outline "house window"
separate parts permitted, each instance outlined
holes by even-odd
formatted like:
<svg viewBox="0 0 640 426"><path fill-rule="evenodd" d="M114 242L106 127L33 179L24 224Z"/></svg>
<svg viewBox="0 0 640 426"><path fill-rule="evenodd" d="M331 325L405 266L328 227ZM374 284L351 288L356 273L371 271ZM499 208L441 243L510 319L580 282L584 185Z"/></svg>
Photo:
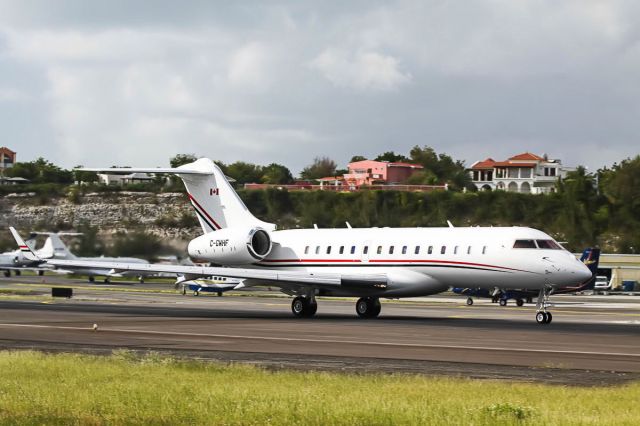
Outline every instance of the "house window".
<svg viewBox="0 0 640 426"><path fill-rule="evenodd" d="M415 249L414 253L417 255L420 254L420 246L416 246Z"/></svg>
<svg viewBox="0 0 640 426"><path fill-rule="evenodd" d="M407 246L403 246L402 248L402 252L403 256L405 254L407 254Z"/></svg>
<svg viewBox="0 0 640 426"><path fill-rule="evenodd" d="M441 249L441 254L445 254L446 252L446 246L442 246Z"/></svg>
<svg viewBox="0 0 640 426"><path fill-rule="evenodd" d="M530 178L532 169L530 168L521 168L520 171L520 177L523 178Z"/></svg>
<svg viewBox="0 0 640 426"><path fill-rule="evenodd" d="M394 253L394 246L390 246L389 251L389 253L390 255Z"/></svg>

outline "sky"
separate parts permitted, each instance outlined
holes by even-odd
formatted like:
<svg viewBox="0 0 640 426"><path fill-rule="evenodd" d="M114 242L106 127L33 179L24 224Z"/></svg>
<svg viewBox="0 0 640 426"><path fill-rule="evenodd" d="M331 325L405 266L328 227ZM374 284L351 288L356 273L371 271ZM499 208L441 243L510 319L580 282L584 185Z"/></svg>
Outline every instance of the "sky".
<svg viewBox="0 0 640 426"><path fill-rule="evenodd" d="M61 166L167 166L169 158L178 153L191 153L229 163L240 160L259 164L282 163L297 173L317 156L329 156L343 168L354 154L371 158L387 150L406 154L414 145L427 145L470 164L488 157L501 161L524 150L560 159L569 166L584 165L594 171L640 153L640 1L548 0L296 1L75 1L0 1L0 143L18 152L18 161L29 161L41 156Z"/></svg>

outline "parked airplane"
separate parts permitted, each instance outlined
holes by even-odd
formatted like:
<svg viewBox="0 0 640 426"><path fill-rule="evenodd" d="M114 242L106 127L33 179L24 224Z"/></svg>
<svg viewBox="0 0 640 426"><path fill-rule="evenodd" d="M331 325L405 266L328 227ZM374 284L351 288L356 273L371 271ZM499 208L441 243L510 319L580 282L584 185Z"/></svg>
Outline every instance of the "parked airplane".
<svg viewBox="0 0 640 426"><path fill-rule="evenodd" d="M266 285L279 288L282 292L294 296L291 307L293 314L299 317L312 317L317 311L316 296L324 295L357 297L356 312L362 318L376 317L381 311L380 298L396 298L422 296L440 293L451 287L518 288L538 291L536 321L541 324L552 322L548 299L551 290L578 285L591 278L590 270L545 233L534 229L518 227L309 229L277 230L274 224L264 222L254 217L241 200L217 165L212 160L203 158L176 168L141 168L107 169L110 173L118 172L173 173L182 178L204 233L189 243L188 252L194 261L214 263L222 267L139 264L119 262L105 262L105 267L132 272L170 272L184 275L192 279L209 276L220 276L243 279L245 286ZM96 267L96 261L38 259L22 241L13 227L12 232L25 254L33 259L63 267ZM90 171L102 171L106 169L84 169Z"/></svg>
<svg viewBox="0 0 640 426"><path fill-rule="evenodd" d="M109 267L108 263L120 262L130 264L149 264L147 260L129 257L77 257L71 252L61 239L60 236L65 235L82 235L77 233L60 233L38 232L35 235L48 235L43 247L38 251L38 257L47 260L46 264L54 266L59 270L68 274L83 275L88 276L89 282L95 282L95 276L104 276L104 282L108 283L112 277L133 276L138 277L141 283L145 277L151 273L130 271L121 271L116 268ZM77 267L70 264L63 266L59 266L55 264L54 260L86 261L95 263L91 266Z"/></svg>
<svg viewBox="0 0 640 426"><path fill-rule="evenodd" d="M515 299L517 306L523 306L526 300L530 304L536 295L536 291L517 289L511 289L503 290L496 288L492 289L480 288L471 288L455 287L451 289L455 294L467 295L467 305L473 305L473 297L482 298L491 298L493 303L497 302L502 306L506 306L509 299ZM592 278L577 286L573 287L565 287L561 289L554 290L552 294L559 294L574 293L587 290L592 290L594 286L599 264L600 252L600 248L586 248L583 252L579 260L588 267L592 274Z"/></svg>
<svg viewBox="0 0 640 426"><path fill-rule="evenodd" d="M26 270L39 272L37 273L42 276L45 271L53 269L49 267L44 268L38 266L38 262L29 259L19 250L14 250L16 251L7 252L0 254L0 268L3 272L5 277L10 277L12 270L16 276L21 275L21 272ZM32 233L27 241L27 243L31 249L35 249L36 240L35 239L36 235ZM42 257L42 253L38 252L38 256Z"/></svg>

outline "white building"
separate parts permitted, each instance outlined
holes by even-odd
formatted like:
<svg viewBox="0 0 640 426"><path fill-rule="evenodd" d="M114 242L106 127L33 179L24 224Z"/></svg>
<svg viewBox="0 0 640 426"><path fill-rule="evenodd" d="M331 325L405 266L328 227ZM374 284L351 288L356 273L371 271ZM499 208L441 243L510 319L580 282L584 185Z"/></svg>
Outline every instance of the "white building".
<svg viewBox="0 0 640 426"><path fill-rule="evenodd" d="M106 185L121 185L137 183L146 183L151 182L155 179L148 174L144 173L134 173L126 175L118 174L113 174L99 173L98 178L99 182Z"/></svg>
<svg viewBox="0 0 640 426"><path fill-rule="evenodd" d="M505 190L511 192L532 193L536 194L554 192L556 188L556 183L559 178L564 178L567 172L574 169L562 166L560 160L553 160L527 152L512 157L505 161L496 161L491 158L474 163L468 170L471 176L472 181L478 190Z"/></svg>

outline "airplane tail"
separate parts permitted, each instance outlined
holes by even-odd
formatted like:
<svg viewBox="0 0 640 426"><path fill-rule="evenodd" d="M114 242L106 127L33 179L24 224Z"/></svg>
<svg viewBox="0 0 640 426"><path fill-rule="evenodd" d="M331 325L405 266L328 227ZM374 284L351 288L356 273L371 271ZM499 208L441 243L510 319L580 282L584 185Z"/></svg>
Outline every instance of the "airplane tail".
<svg viewBox="0 0 640 426"><path fill-rule="evenodd" d="M594 288L595 282L596 277L599 264L600 254L601 251L600 248L595 247L593 248L586 248L583 252L580 259L589 269L592 273L592 278L582 286L584 290L589 290Z"/></svg>
<svg viewBox="0 0 640 426"><path fill-rule="evenodd" d="M63 259L67 260L71 259L75 259L76 257L68 248L61 239L59 234L53 233L39 233L49 235L45 241L44 246L37 252L41 257L46 259L50 258Z"/></svg>
<svg viewBox="0 0 640 426"><path fill-rule="evenodd" d="M226 228L247 227L258 226L268 230L274 230L276 225L259 220L251 213L230 184L222 171L211 159L201 158L192 163L187 164L174 168L122 168L100 169L80 169L82 170L109 173L171 173L179 176L185 185L189 199L195 211L204 234Z"/></svg>
<svg viewBox="0 0 640 426"><path fill-rule="evenodd" d="M9 227L10 231L15 240L19 247L20 252L22 253L27 260L39 262L43 260L39 258L27 244L18 233L14 227Z"/></svg>

